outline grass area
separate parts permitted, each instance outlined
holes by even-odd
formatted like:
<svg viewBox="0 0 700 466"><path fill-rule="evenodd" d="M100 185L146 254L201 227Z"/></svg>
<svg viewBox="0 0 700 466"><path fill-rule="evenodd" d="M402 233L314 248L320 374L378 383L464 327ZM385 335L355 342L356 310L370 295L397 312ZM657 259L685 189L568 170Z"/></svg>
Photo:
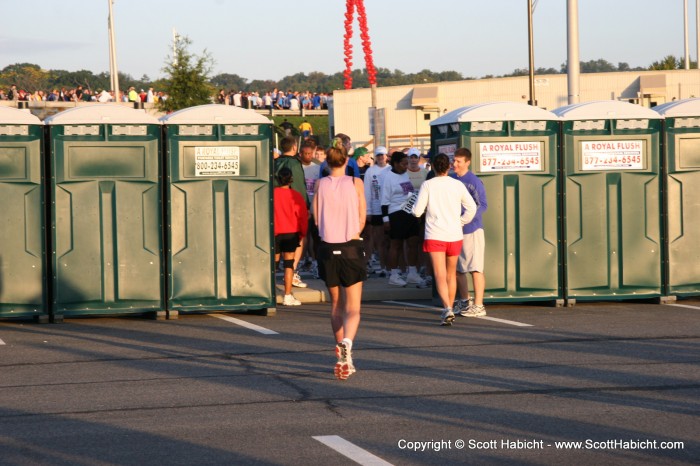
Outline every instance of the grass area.
<svg viewBox="0 0 700 466"><path fill-rule="evenodd" d="M329 135L329 120L327 116L308 116L304 117L298 116L291 116L277 115L272 117L275 125L275 129L280 138L284 136L284 131L279 126L286 118L294 127L291 134L297 137L301 136L299 129L299 125L306 119L311 125L313 129L313 134L319 137L320 144L327 148L330 140Z"/></svg>

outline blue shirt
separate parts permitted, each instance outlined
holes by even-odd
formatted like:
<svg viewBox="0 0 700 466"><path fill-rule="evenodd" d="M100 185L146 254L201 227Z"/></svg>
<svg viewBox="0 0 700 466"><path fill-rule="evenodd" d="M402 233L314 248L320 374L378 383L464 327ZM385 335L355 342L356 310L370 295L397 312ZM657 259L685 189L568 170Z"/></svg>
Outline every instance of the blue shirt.
<svg viewBox="0 0 700 466"><path fill-rule="evenodd" d="M462 182L465 186L477 205L477 211L473 219L470 223L463 226L463 234L469 234L479 229L483 229L482 215L487 209L487 203L486 192L482 181L472 172L468 171L464 176L460 177L453 173L450 176Z"/></svg>
<svg viewBox="0 0 700 466"><path fill-rule="evenodd" d="M348 161L346 168L346 173L348 176L352 176L360 178L360 172L359 167L356 162L354 158L350 157L349 156ZM330 173L330 169L325 159L320 166L320 177L328 176Z"/></svg>

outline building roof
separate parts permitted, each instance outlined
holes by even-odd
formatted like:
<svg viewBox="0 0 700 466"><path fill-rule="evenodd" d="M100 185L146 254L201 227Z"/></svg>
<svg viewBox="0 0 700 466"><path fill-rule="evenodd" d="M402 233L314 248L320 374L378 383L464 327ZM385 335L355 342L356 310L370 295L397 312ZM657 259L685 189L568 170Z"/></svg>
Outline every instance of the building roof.
<svg viewBox="0 0 700 466"><path fill-rule="evenodd" d="M107 124L160 124L159 120L142 110L137 110L122 105L114 104L98 103L92 105L82 106L63 111L49 117L44 120L47 125L88 124L102 123Z"/></svg>
<svg viewBox="0 0 700 466"><path fill-rule="evenodd" d="M558 120L557 116L550 112L541 108L521 103L511 102L488 102L459 108L445 114L431 122L431 126L439 125L458 122L481 121L501 121L524 120Z"/></svg>
<svg viewBox="0 0 700 466"><path fill-rule="evenodd" d="M159 120L164 124L271 124L271 120L260 114L254 111L234 106L217 104L209 104L183 109L165 116Z"/></svg>
<svg viewBox="0 0 700 466"><path fill-rule="evenodd" d="M580 103L561 107L552 111L556 115L565 120L611 119L658 119L662 118L658 113L648 108L626 102L613 100L605 100Z"/></svg>

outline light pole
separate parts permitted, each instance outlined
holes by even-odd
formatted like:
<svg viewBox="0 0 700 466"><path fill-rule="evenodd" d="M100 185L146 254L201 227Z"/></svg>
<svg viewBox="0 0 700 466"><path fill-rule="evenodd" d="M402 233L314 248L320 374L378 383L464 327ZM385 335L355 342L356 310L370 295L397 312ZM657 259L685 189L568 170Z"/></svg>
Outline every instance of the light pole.
<svg viewBox="0 0 700 466"><path fill-rule="evenodd" d="M684 69L690 69L689 48L688 29L688 0L683 0L684 18Z"/></svg>
<svg viewBox="0 0 700 466"><path fill-rule="evenodd" d="M527 0L528 16L528 33L529 55L529 82L530 96L529 105L534 106L538 105L535 99L534 70L534 55L533 32L533 7L532 0Z"/></svg>
<svg viewBox="0 0 700 466"><path fill-rule="evenodd" d="M580 94L579 87L580 63L579 54L578 6L578 0L567 0L567 70L568 92L568 104L574 104L579 103Z"/></svg>
<svg viewBox="0 0 700 466"><path fill-rule="evenodd" d="M113 9L112 10L113 0L108 0L109 10L108 24L109 36L110 66L110 72L112 92L113 92L115 102L120 102L120 96L118 72L117 68L116 49L114 34Z"/></svg>

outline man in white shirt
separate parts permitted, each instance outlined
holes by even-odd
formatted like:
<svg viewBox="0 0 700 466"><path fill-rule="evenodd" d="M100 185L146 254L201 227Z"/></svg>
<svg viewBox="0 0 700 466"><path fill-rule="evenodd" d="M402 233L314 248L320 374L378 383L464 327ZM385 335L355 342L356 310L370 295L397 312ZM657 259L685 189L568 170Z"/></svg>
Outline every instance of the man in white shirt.
<svg viewBox="0 0 700 466"><path fill-rule="evenodd" d="M387 149L383 146L377 146L374 151L374 164L368 168L364 175L364 181L365 195L367 206L367 216L366 227L368 231L367 259L369 260L374 252L379 257L379 263L373 270L377 270L380 277L386 277L388 272L385 269L387 264L388 244L382 218L381 205L381 189L384 178L390 167L387 161Z"/></svg>

